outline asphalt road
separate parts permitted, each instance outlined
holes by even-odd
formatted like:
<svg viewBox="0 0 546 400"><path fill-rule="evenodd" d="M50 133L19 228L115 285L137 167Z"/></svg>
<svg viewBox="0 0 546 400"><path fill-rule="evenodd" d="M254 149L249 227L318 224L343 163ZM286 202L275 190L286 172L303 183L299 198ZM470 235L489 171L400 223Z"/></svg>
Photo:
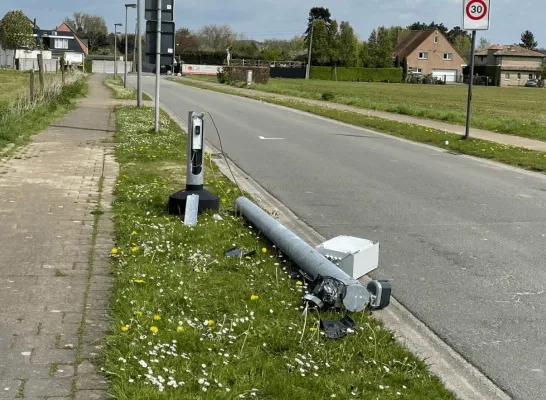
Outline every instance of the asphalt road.
<svg viewBox="0 0 546 400"><path fill-rule="evenodd" d="M526 400L543 399L546 379L546 292L546 179L537 175L479 160L440 151L258 102L194 88L162 80L161 101L186 121L188 110L210 112L218 125L225 151L230 159L323 236L351 235L380 241L380 267L372 277L392 280L396 298L465 358L481 370L513 398ZM143 89L150 94L154 94L154 78L143 78ZM219 148L210 120L206 126L206 137ZM282 140L261 140L258 136L282 138Z"/></svg>

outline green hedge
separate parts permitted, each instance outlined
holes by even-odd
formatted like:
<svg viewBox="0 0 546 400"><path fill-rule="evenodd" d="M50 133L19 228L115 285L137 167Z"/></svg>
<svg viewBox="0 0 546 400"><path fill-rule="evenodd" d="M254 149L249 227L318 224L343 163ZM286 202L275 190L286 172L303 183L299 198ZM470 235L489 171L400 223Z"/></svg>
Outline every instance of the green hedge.
<svg viewBox="0 0 546 400"><path fill-rule="evenodd" d="M310 75L310 79L325 80L335 80L337 75L337 80L342 81L380 82L402 82L402 78L403 72L402 68L366 68L344 67L338 67L335 72L334 67L324 67L316 66L311 68Z"/></svg>

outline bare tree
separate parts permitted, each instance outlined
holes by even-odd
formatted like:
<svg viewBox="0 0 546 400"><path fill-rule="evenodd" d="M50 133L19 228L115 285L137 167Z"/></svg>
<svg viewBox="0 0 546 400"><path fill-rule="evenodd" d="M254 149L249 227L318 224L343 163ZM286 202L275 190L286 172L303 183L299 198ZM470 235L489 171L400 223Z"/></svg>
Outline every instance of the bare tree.
<svg viewBox="0 0 546 400"><path fill-rule="evenodd" d="M104 17L85 13L77 12L73 14L72 18L65 18L64 22L68 25L77 33L79 37L88 39L89 47L90 52L95 52L101 47L107 45L108 29Z"/></svg>
<svg viewBox="0 0 546 400"><path fill-rule="evenodd" d="M225 51L235 41L237 36L229 25L207 25L200 29L196 36L198 39L200 49L207 51Z"/></svg>

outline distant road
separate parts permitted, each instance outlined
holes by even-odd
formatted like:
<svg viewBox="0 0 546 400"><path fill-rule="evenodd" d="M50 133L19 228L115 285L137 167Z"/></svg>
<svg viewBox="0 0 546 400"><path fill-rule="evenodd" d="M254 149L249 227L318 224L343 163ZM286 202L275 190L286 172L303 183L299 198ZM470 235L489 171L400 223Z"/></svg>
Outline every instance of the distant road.
<svg viewBox="0 0 546 400"><path fill-rule="evenodd" d="M517 400L545 399L546 369L546 216L546 177L380 135L251 100L194 88L163 80L161 88L161 101L185 121L189 110L210 112L218 125L225 150L230 158L309 225L325 237L347 234L380 241L380 267L373 276L391 280L396 298L457 351ZM209 121L206 126L207 140L219 147L213 126ZM154 78L143 78L143 89L150 94L154 93Z"/></svg>

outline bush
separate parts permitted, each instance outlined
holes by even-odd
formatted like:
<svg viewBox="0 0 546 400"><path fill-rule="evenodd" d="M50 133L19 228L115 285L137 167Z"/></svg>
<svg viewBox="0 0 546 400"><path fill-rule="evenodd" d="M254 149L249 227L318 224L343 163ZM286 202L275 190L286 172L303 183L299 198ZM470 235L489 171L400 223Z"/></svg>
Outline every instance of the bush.
<svg viewBox="0 0 546 400"><path fill-rule="evenodd" d="M335 94L331 92L323 92L321 96L322 100L329 101L333 101L335 98Z"/></svg>
<svg viewBox="0 0 546 400"><path fill-rule="evenodd" d="M217 73L217 78L220 83L224 84L229 82L229 77L228 73L224 70L219 70Z"/></svg>
<svg viewBox="0 0 546 400"><path fill-rule="evenodd" d="M227 78L229 82L242 81L246 81L246 74L249 69L253 72L252 77L253 82L256 83L266 84L268 82L270 75L270 67L240 66L230 66L228 67L223 67L224 72L227 74Z"/></svg>
<svg viewBox="0 0 546 400"><path fill-rule="evenodd" d="M84 59L84 72L87 73L92 73L92 60L90 59Z"/></svg>
<svg viewBox="0 0 546 400"><path fill-rule="evenodd" d="M334 80L337 73L337 81L381 82L402 82L402 68L364 68L342 67L337 68L335 72L333 67L311 67L310 76L311 79L324 80Z"/></svg>

